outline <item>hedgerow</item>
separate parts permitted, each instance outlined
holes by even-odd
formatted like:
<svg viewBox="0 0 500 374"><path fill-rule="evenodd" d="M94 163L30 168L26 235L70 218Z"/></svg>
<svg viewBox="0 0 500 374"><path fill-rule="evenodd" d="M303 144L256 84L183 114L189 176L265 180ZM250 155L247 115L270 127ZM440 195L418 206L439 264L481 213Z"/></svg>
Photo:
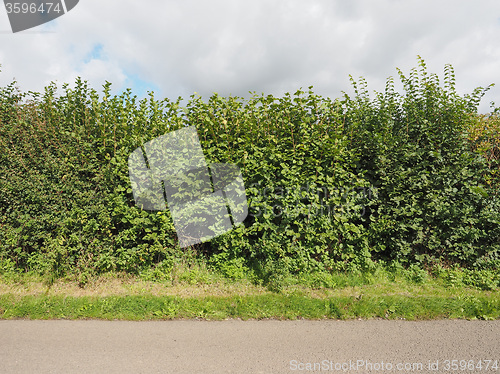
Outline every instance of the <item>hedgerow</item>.
<svg viewBox="0 0 500 374"><path fill-rule="evenodd" d="M358 90L354 81L357 95L354 99L346 97L345 102L348 107L347 126L352 132L352 146L360 156L359 169L363 171L378 193L378 199L370 202L369 211L370 222L368 227L371 248L375 257L403 262L436 263L457 263L467 266L475 266L498 263L500 243L498 177L492 156L486 157L499 142L490 132L484 134L490 147L473 152L468 131L478 119L477 109L480 99L489 88L477 88L472 95L459 96L455 90L454 72L451 66L445 66L444 88L440 86L437 75L427 73L424 60L419 59L420 69L414 68L408 77L398 71L405 90L404 96L394 92L393 81L388 80L385 92L378 94L375 100L369 101L365 81Z"/></svg>
<svg viewBox="0 0 500 374"><path fill-rule="evenodd" d="M495 111L488 116L477 114L478 103L488 89L478 88L470 95L457 95L453 67L446 65L443 87L436 74L428 74L423 60L419 58L419 68L412 69L408 77L399 71L405 94L395 93L393 79L389 78L385 91L371 100L365 79L353 83L356 95L332 99L314 94L312 88L279 97L254 94L248 99L213 95L206 101L194 94L184 106L181 98L157 100L151 92L148 98L139 100L128 90L112 97L110 83L106 83L101 96L78 78L74 88L64 85L61 93L53 83L41 93L21 92L14 83L0 89L0 211L0 262L27 271L32 270L60 275L73 273L81 277L113 270L135 273L146 268L169 265L188 251L197 255L229 277L239 278L250 272L267 281L291 273L372 268L376 262L395 262L425 266L458 264L469 269L498 269L500 248L500 223L498 118ZM180 249L169 210L158 212L143 211L135 205L128 174L128 155L146 141L186 126L195 126L208 163L237 163L243 175L249 208L248 219L228 233L187 249Z"/></svg>

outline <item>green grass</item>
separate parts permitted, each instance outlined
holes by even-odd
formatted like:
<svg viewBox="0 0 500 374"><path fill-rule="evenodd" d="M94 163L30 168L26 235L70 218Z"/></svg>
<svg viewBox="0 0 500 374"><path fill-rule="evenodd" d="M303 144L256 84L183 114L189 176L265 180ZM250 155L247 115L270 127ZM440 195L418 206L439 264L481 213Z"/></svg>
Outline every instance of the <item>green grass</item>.
<svg viewBox="0 0 500 374"><path fill-rule="evenodd" d="M84 296L80 297L66 296L24 296L4 295L0 296L0 316L4 319L22 318L35 319L64 319L151 320L174 319L194 319L221 320L230 318L253 319L323 319L327 318L342 319L361 318L365 319L378 318L415 320L443 318L496 319L500 318L500 299L499 295L477 296L465 295L461 297L451 298L432 296L419 296L413 297L393 295L378 296L314 298L302 295L263 294L259 295L191 298L145 295L96 297Z"/></svg>
<svg viewBox="0 0 500 374"><path fill-rule="evenodd" d="M148 271L140 276L111 273L90 279L83 285L71 277L54 280L32 274L7 273L0 276L0 319L75 319L140 320L195 319L219 320L236 318L245 319L369 319L377 318L414 320L452 318L465 319L500 319L500 290L496 281L498 274L485 272L468 273L459 269L441 269L428 273L415 268L405 270L401 269L378 270L370 273L322 273L297 276L284 276L264 284L247 279L231 280L204 268L191 267L157 275L153 280ZM473 287L474 279L478 280Z"/></svg>

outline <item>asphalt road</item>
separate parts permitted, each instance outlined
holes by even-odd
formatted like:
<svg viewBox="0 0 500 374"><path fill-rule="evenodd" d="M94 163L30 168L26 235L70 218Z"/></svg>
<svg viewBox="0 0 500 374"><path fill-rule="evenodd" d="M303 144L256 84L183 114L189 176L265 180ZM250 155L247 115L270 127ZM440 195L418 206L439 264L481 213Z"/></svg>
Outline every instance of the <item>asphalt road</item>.
<svg viewBox="0 0 500 374"><path fill-rule="evenodd" d="M344 373L500 373L500 321L442 321L416 322L375 320L369 321L241 321L236 320L216 322L196 321L133 322L115 321L15 321L0 321L0 373L242 373L309 373L313 372ZM495 359L498 366L495 370Z"/></svg>

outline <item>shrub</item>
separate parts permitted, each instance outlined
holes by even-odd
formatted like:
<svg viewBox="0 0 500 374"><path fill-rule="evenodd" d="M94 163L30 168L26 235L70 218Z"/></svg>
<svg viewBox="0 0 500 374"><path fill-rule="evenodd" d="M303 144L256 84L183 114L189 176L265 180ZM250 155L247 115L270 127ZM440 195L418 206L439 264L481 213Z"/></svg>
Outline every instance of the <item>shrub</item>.
<svg viewBox="0 0 500 374"><path fill-rule="evenodd" d="M466 266L483 265L497 266L499 257L500 235L498 184L488 184L484 177L489 168L482 156L472 151L465 132L475 120L479 99L488 89L477 88L472 96L461 97L456 94L454 87L454 74L451 66L446 66L444 87L440 87L437 75L427 75L424 61L420 59L420 70L413 69L408 78L400 71L400 77L406 92L404 96L394 92L392 79L388 80L386 91L371 102L368 98L365 81L361 81L360 91L355 84L357 96L352 99L346 95L344 104L347 108L346 131L350 133L352 147L357 150L359 157L359 169L363 171L378 193L378 199L370 202L368 230L375 258L411 263L432 264L436 262L459 263Z"/></svg>
<svg viewBox="0 0 500 374"><path fill-rule="evenodd" d="M181 98L157 100L151 92L148 99L139 100L128 90L112 98L109 83L104 85L102 97L79 78L73 90L64 85L60 96L54 83L42 93L21 93L14 83L0 89L0 147L5 150L0 157L0 267L62 274L74 273L83 283L91 274L114 271L148 274L148 270L182 257L169 211L155 212L144 211L135 206L129 179L127 160L131 152L151 139L191 124L196 127L208 163L233 163L239 165L244 178L250 214L244 222L228 233L189 249L228 277L241 278L246 271L262 279L272 288L280 289L290 274L339 270L374 270L374 261L399 262L411 267L415 281L423 277L416 269L435 264L460 264L469 268L499 268L500 210L498 160L498 118L494 112L488 118L477 115L477 104L487 89L477 88L472 95L461 97L455 92L452 66L445 66L444 88L435 74L428 75L423 59L419 59L419 69L413 69L408 77L399 72L406 94L395 93L392 77L388 80L385 92L370 100L365 79L353 83L356 95L334 100L316 95L311 88L278 98L255 94L247 100L214 95L206 102L194 95L184 107Z"/></svg>

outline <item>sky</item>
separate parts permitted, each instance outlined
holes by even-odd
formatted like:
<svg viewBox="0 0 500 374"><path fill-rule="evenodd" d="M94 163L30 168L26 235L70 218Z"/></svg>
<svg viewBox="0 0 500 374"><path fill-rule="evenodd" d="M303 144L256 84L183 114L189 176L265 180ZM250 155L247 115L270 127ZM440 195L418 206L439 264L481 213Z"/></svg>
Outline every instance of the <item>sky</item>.
<svg viewBox="0 0 500 374"><path fill-rule="evenodd" d="M0 87L16 80L22 91L40 91L51 82L72 85L79 76L100 93L105 80L111 82L114 95L128 88L141 99L153 90L156 98L187 99L196 92L206 100L215 92L223 96L249 97L251 92L280 96L313 86L316 94L336 98L342 97L342 91L352 93L349 75L357 79L361 76L367 80L370 92L383 91L387 78L391 76L398 82L397 67L406 73L418 65L417 56L424 58L430 73L436 73L442 80L445 64L451 64L455 70L457 91L461 94L471 93L475 87L497 83L482 99L479 112L489 112L491 100L500 106L500 2L496 0L459 1L455 0L140 0L80 0L77 6L63 16L41 26L12 34L6 9L0 6Z"/></svg>

